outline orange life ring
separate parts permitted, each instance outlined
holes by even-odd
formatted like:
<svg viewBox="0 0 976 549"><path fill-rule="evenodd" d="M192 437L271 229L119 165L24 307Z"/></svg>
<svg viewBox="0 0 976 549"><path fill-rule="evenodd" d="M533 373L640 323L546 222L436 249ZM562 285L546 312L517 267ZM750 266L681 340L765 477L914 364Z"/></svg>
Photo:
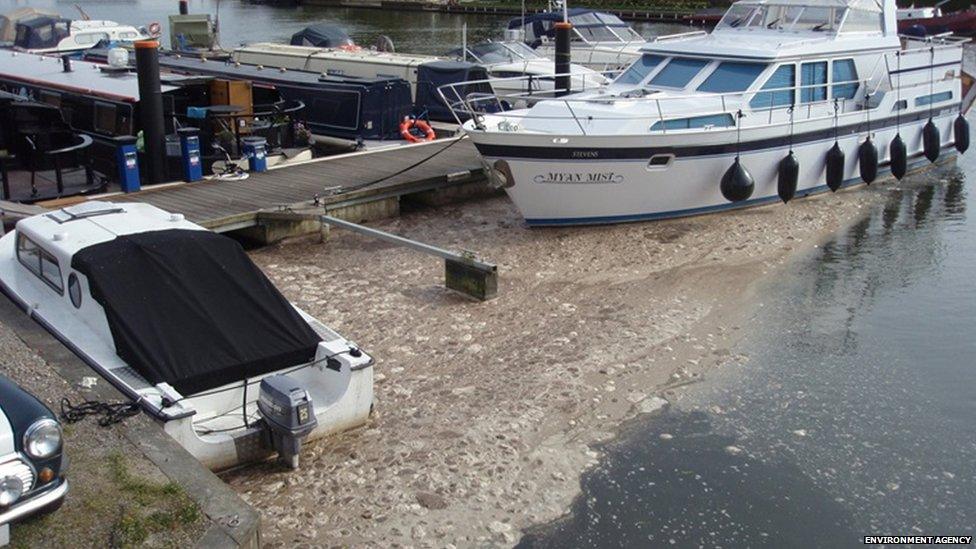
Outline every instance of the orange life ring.
<svg viewBox="0 0 976 549"><path fill-rule="evenodd" d="M362 49L360 46L353 44L345 44L339 46L339 49L344 51L355 52L359 51Z"/></svg>
<svg viewBox="0 0 976 549"><path fill-rule="evenodd" d="M436 138L435 130L425 121L418 119L409 117L405 117L399 127L401 136L406 140L413 143L432 141ZM419 137L410 131L414 127L424 133L424 137Z"/></svg>
<svg viewBox="0 0 976 549"><path fill-rule="evenodd" d="M161 25L157 22L153 22L149 24L148 29L149 34L153 37L157 37L161 35Z"/></svg>

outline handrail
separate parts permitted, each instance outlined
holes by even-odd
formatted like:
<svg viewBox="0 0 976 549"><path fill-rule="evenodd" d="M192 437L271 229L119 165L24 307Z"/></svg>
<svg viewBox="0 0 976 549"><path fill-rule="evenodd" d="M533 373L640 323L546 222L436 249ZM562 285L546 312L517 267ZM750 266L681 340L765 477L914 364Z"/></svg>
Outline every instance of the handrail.
<svg viewBox="0 0 976 549"><path fill-rule="evenodd" d="M810 89L832 89L838 86L856 85L864 88L865 97L877 94L886 83L889 91L914 89L947 79L930 77L923 80L914 79L897 87L892 83L889 69L887 77L878 77L878 72L890 66L889 58L894 55L930 54L941 47L928 40L926 48L904 48L883 53L867 76L857 79L734 92L716 93L699 92L692 94L666 95L653 91L647 94L643 88L628 89L633 95L604 95L600 93L559 97L566 90L560 89L534 91L528 94L522 93L496 94L483 97L461 97L460 87L489 83L488 79L442 85L437 89L444 103L451 109L460 124L462 118L474 118L480 128L483 114L500 111L508 100L526 101L526 105L554 99L565 106L569 115L538 115L534 113L506 111L509 118L552 120L573 119L583 134L587 133L580 119L572 108L572 103L600 104L620 104L655 103L657 116L586 116L588 121L647 120L655 122L716 114L727 114L746 105L752 114L768 112L769 123L773 124L773 113L787 108L796 102L795 93ZM693 99L721 102L721 110L702 109L665 115L661 105L665 101L688 101ZM808 120L834 117L834 112L821 114L820 106L832 102L826 99L803 102ZM791 91L794 95L794 103L772 106L773 94ZM848 105L855 103L845 97L841 116L875 108L862 101L858 103L862 108L848 110ZM769 106L755 106L748 104L759 94L771 95ZM519 76L491 80L498 81L524 81L528 76ZM448 101L447 89L460 101ZM953 43L945 48L959 48L959 43ZM457 116L456 107L464 116ZM572 90L575 94L584 90ZM602 85L597 89L607 89Z"/></svg>

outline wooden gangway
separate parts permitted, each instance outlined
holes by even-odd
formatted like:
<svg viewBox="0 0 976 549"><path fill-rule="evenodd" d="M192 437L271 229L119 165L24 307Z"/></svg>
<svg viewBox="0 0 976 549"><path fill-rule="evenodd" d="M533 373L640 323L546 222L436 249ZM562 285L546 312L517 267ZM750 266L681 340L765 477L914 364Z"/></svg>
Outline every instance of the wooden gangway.
<svg viewBox="0 0 976 549"><path fill-rule="evenodd" d="M241 181L209 180L191 183L176 183L160 185L134 193L103 195L96 199L120 202L145 202L168 211L183 214L189 220L218 232L237 230L257 225L261 212L304 211L317 209L319 213L426 191L461 185L482 179L481 165L476 150L468 139L450 138L427 143L352 153L316 159L297 164L276 166L263 173L252 173L248 179Z"/></svg>

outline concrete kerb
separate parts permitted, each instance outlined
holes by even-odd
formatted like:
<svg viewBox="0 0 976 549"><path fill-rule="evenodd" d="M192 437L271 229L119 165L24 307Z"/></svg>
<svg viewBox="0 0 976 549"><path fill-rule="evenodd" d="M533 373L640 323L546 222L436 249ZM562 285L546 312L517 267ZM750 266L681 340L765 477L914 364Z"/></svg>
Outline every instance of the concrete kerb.
<svg viewBox="0 0 976 549"><path fill-rule="evenodd" d="M164 474L184 489L186 493L199 507L210 523L205 533L197 542L197 547L260 547L260 514L218 477L194 458L162 430L156 422L127 422L114 426ZM90 388L81 388L82 379L96 374L82 361L3 295L0 299L0 321L6 325L33 350L56 369L59 374L88 398L106 401L118 401L126 398L105 380Z"/></svg>

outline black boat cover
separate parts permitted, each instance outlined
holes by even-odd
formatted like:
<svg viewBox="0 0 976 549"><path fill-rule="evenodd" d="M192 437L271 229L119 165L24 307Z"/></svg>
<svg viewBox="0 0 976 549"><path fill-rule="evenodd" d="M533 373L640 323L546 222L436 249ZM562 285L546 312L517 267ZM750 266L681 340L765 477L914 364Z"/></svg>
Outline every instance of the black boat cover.
<svg viewBox="0 0 976 549"><path fill-rule="evenodd" d="M44 15L21 21L17 24L16 37L13 45L26 49L35 49L54 48L65 38L69 36L70 20L58 17L42 16Z"/></svg>
<svg viewBox="0 0 976 549"><path fill-rule="evenodd" d="M334 25L322 23L310 26L292 35L289 45L298 46L309 46L331 48L354 45L354 41L349 36L341 27Z"/></svg>
<svg viewBox="0 0 976 549"><path fill-rule="evenodd" d="M494 94L493 89L488 81L489 76L485 68L473 63L458 61L436 61L418 65L415 110L420 115L424 110L432 121L454 121L454 117L438 91L438 87L446 85L479 80L483 82L461 86L445 89L445 95L450 102L458 102L480 96L486 97ZM475 106L482 107L488 102L474 102ZM458 114L462 116L463 108ZM462 121L468 117L461 116Z"/></svg>
<svg viewBox="0 0 976 549"><path fill-rule="evenodd" d="M104 308L118 356L152 384L167 382L186 396L251 377L312 361L320 338L294 308L245 254L241 246L230 238L207 231L171 229L126 235L82 249L73 256L72 267L87 277L93 298Z"/></svg>

